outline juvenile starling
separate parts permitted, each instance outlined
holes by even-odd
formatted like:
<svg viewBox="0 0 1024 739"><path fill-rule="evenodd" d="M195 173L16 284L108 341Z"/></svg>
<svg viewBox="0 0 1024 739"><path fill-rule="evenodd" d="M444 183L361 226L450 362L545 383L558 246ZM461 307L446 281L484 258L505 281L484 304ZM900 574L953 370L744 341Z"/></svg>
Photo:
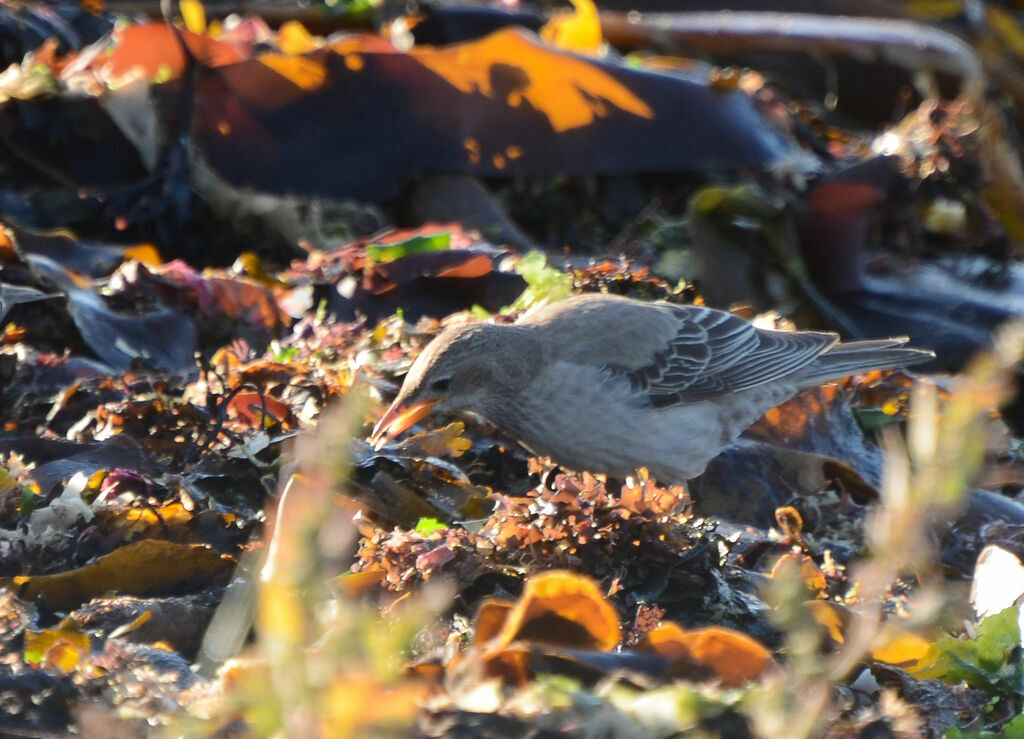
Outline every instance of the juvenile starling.
<svg viewBox="0 0 1024 739"><path fill-rule="evenodd" d="M679 483L700 475L710 460L767 411L801 392L836 379L873 370L902 368L932 359L933 352L905 347L905 338L840 343L833 333L760 330L743 318L710 308L641 301L606 295L582 295L529 312L513 324L480 323L447 328L434 339L412 365L395 400L373 430L371 440L379 448L433 411L474 413L507 432L534 453L574 469L625 476L644 466L662 483Z"/></svg>

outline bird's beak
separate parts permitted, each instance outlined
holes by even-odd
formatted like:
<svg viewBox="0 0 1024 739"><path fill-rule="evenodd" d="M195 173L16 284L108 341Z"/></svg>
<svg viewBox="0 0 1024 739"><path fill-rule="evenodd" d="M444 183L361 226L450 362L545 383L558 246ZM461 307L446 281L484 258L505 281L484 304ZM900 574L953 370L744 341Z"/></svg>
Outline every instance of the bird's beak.
<svg viewBox="0 0 1024 739"><path fill-rule="evenodd" d="M376 451L378 450L430 413L438 401L436 399L423 401L407 407L393 404L375 426L369 440Z"/></svg>

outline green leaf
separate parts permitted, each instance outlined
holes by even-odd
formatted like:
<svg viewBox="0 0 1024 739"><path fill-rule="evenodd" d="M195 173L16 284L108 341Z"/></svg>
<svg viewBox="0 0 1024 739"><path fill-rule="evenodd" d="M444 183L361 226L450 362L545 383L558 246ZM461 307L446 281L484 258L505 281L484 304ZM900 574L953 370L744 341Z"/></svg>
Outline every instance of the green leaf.
<svg viewBox="0 0 1024 739"><path fill-rule="evenodd" d="M22 489L21 501L19 507L19 514L22 516L27 516L34 510L41 496L35 493L32 489L26 487Z"/></svg>
<svg viewBox="0 0 1024 739"><path fill-rule="evenodd" d="M279 341L275 339L270 342L269 349L274 361L280 363L286 363L298 358L300 353L299 347L285 347L281 345Z"/></svg>
<svg viewBox="0 0 1024 739"><path fill-rule="evenodd" d="M414 531L424 535L428 535L438 531L444 531L449 527L437 518L431 517L421 517L418 521Z"/></svg>
<svg viewBox="0 0 1024 739"><path fill-rule="evenodd" d="M1018 697L1022 683L1022 674L1020 661L1017 655L1021 642L1017 607L1010 607L986 618L977 627L975 637L971 639L943 638L934 643L916 668L910 670L917 679L937 678L952 684L965 682L971 687L983 690L993 696Z"/></svg>
<svg viewBox="0 0 1024 739"><path fill-rule="evenodd" d="M899 416L887 413L881 408L866 408L854 408L853 411L855 418L862 431L867 434L871 434L885 426L901 422Z"/></svg>
<svg viewBox="0 0 1024 739"><path fill-rule="evenodd" d="M1002 729L1004 739L1024 739L1024 713L1015 717L1005 724Z"/></svg>
<svg viewBox="0 0 1024 739"><path fill-rule="evenodd" d="M375 243L367 246L366 253L368 258L374 261L386 263L412 254L442 251L449 249L451 244L451 235L448 231L428 236L415 236L405 241L394 244L383 244Z"/></svg>
<svg viewBox="0 0 1024 739"><path fill-rule="evenodd" d="M521 258L514 269L527 283L528 287L508 309L513 310L524 309L538 305L552 303L571 297L573 293L573 284L571 275L548 265L546 255L538 251L531 251Z"/></svg>

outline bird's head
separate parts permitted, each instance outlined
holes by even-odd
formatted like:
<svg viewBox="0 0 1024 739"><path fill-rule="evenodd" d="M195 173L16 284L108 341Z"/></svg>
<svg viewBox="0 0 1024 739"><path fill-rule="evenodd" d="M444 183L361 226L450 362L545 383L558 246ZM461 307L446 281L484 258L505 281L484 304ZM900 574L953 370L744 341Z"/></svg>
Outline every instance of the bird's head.
<svg viewBox="0 0 1024 739"><path fill-rule="evenodd" d="M448 413L470 411L489 419L492 409L513 402L514 397L532 380L536 368L533 340L524 329L515 326L479 323L445 329L426 348L411 366L395 399L375 427L370 439L376 448L380 448L420 420L435 411Z"/></svg>

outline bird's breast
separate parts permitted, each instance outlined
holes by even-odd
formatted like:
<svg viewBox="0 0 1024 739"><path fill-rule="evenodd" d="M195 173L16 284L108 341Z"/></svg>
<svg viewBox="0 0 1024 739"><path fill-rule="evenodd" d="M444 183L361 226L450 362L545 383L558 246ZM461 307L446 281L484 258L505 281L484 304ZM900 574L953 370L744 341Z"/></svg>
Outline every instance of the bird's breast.
<svg viewBox="0 0 1024 739"><path fill-rule="evenodd" d="M657 409L647 406L644 396L624 379L598 367L556 361L512 401L513 411L503 418L491 418L540 456L547 456L570 468L624 476L644 465L662 482L683 482L702 473L707 463L764 413L793 394L796 390L779 386L735 393L718 399Z"/></svg>

